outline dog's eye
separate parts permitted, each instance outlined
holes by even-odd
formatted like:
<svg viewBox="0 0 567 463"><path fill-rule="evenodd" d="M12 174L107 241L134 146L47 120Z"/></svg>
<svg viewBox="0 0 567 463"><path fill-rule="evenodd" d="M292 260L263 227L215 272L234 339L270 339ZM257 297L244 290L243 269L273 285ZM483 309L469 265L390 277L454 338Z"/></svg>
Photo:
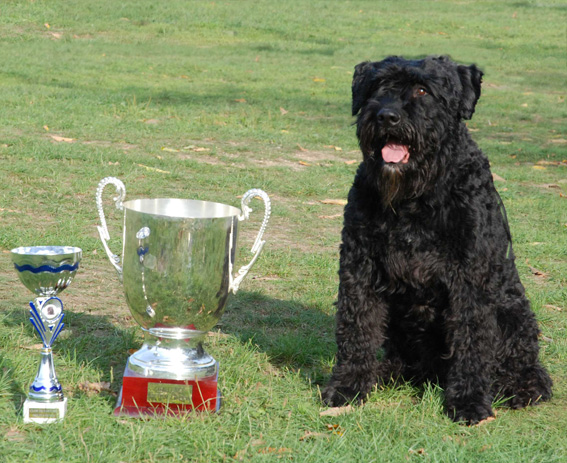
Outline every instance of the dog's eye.
<svg viewBox="0 0 567 463"><path fill-rule="evenodd" d="M414 97L422 97L428 94L427 90L423 87L416 87L414 90Z"/></svg>

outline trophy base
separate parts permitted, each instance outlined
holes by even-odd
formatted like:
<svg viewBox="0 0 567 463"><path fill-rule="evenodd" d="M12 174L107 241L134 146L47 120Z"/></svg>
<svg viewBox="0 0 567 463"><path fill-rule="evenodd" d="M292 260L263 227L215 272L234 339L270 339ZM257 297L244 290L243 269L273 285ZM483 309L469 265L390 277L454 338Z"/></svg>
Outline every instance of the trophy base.
<svg viewBox="0 0 567 463"><path fill-rule="evenodd" d="M62 401L50 403L34 401L35 400L26 399L24 403L23 418L24 416L24 423L37 423L41 424L48 423L53 423L62 420L66 414L67 406L67 398L64 398Z"/></svg>
<svg viewBox="0 0 567 463"><path fill-rule="evenodd" d="M218 372L213 376L190 380L186 379L182 380L143 376L133 371L126 365L123 379L123 383L114 412L115 416L145 417L158 416L180 416L193 410L214 412L219 410L221 400L217 385L218 377Z"/></svg>

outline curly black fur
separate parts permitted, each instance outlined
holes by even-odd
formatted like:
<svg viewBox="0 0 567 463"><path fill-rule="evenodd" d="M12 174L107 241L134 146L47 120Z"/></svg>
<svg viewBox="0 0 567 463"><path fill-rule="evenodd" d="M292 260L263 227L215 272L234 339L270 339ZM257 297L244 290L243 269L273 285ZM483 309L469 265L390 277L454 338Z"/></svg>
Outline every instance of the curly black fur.
<svg viewBox="0 0 567 463"><path fill-rule="evenodd" d="M345 207L340 262L336 326L337 356L331 379L323 392L323 400L332 407L356 400L364 400L376 384L402 378L418 382L436 380L444 388L447 414L456 421L475 423L493 415L492 402L501 398L514 409L551 398L552 381L538 360L538 328L516 269L504 208L493 184L488 160L470 137L463 119L471 119L481 90L482 72L475 66L459 66L446 57L431 57L417 61L392 56L380 62L365 62L356 66L353 81L353 115L357 115L357 134L363 156ZM410 157L403 162L387 162L382 158L387 146L405 146ZM379 348L385 349L382 360L376 359Z"/></svg>

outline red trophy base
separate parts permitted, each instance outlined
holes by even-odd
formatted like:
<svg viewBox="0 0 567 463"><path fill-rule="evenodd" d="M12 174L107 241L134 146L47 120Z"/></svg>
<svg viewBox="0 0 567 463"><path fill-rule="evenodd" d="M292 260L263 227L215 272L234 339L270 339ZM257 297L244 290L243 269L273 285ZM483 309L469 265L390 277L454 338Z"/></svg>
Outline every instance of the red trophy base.
<svg viewBox="0 0 567 463"><path fill-rule="evenodd" d="M114 412L114 416L129 416L133 417L156 416L178 416L194 410L214 412L219 410L221 400L217 385L218 373L214 376L192 380L180 380L146 377L135 373L126 366L123 379L123 383Z"/></svg>

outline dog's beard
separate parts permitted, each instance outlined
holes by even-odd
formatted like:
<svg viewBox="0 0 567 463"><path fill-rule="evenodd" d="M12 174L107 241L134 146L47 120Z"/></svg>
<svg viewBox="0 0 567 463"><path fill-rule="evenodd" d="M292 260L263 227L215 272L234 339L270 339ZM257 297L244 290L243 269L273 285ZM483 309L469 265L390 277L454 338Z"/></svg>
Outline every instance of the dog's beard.
<svg viewBox="0 0 567 463"><path fill-rule="evenodd" d="M385 163L380 170L380 177L378 185L383 203L390 206L396 203L398 199L404 198L406 192L405 179L407 179L398 168Z"/></svg>
<svg viewBox="0 0 567 463"><path fill-rule="evenodd" d="M411 125L402 123L393 130L385 131L378 126L374 118L375 111L361 111L357 124L357 135L369 176L368 180L378 189L383 205L393 207L401 201L418 197L431 188L435 188L435 183L444 168L442 160L438 159L439 136L434 127L418 128ZM391 142L406 145L409 151L409 159L407 163L389 163L384 161L381 151L386 144ZM422 138L423 133L427 134L427 139Z"/></svg>
<svg viewBox="0 0 567 463"><path fill-rule="evenodd" d="M401 200L410 197L415 193L411 185L411 179L416 175L415 168L417 152L414 146L406 141L401 143L402 137L399 135L395 137L385 135L379 132L379 130L373 121L366 124L363 122L359 124L359 129L357 132L361 148L371 181L379 191L383 204L387 206L391 206ZM408 164L396 163L388 163L383 161L381 151L386 144L393 139L398 143L407 145L410 153Z"/></svg>

